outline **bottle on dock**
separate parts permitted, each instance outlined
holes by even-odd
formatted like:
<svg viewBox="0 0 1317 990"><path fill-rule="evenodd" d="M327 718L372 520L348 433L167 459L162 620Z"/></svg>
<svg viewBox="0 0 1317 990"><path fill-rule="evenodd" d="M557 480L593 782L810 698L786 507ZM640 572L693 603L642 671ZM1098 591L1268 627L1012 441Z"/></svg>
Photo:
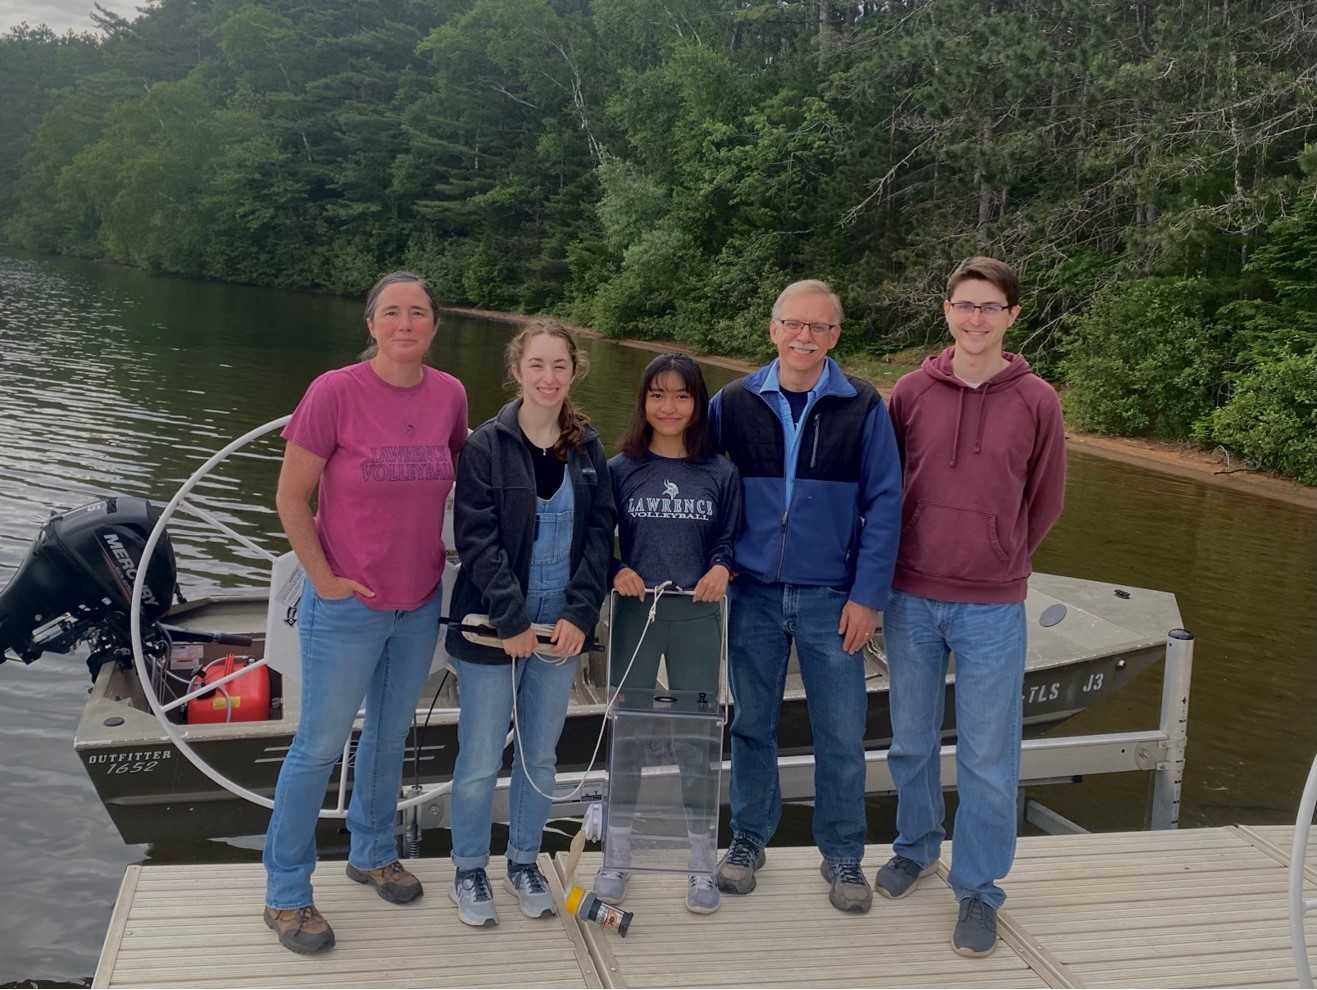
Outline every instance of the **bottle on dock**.
<svg viewBox="0 0 1317 990"><path fill-rule="evenodd" d="M633 914L607 904L597 898L593 893L587 892L576 886L572 886L565 897L565 903L568 910L580 920L591 922L605 929L616 929L621 937L625 937L633 918Z"/></svg>

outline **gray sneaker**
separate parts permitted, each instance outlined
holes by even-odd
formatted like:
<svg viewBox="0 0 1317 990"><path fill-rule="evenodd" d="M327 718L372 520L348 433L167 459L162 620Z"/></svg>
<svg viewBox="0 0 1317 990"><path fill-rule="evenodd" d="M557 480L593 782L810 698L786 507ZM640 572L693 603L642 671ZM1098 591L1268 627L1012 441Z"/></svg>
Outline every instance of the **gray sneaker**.
<svg viewBox="0 0 1317 990"><path fill-rule="evenodd" d="M921 867L918 863L904 856L894 855L879 870L876 876L875 883L877 890L884 896L891 899L898 899L906 896L914 891L920 879L933 874L936 870L936 863Z"/></svg>
<svg viewBox="0 0 1317 990"><path fill-rule="evenodd" d="M743 895L752 892L756 885L755 873L766 863L766 855L762 847L746 836L736 835L726 853L718 864L716 875L716 883L719 890L732 894Z"/></svg>
<svg viewBox="0 0 1317 990"><path fill-rule="evenodd" d="M982 957L990 955L995 949L997 937L997 911L977 897L963 899L959 903L959 915L952 939L953 948L960 955L970 957Z"/></svg>
<svg viewBox="0 0 1317 990"><path fill-rule="evenodd" d="M517 897L520 910L526 917L534 919L556 915L557 910L547 881L535 863L525 864L509 864L504 886L506 890Z"/></svg>
<svg viewBox="0 0 1317 990"><path fill-rule="evenodd" d="M457 906L460 920L465 924L474 927L492 927L498 924L492 889L485 868L477 868L465 870L458 869L449 892L450 900Z"/></svg>
<svg viewBox="0 0 1317 990"><path fill-rule="evenodd" d="M597 898L605 903L613 905L620 904L624 897L629 874L623 871L602 868L596 873L591 890Z"/></svg>
<svg viewBox="0 0 1317 990"><path fill-rule="evenodd" d="M858 862L846 860L836 861L824 859L820 866L821 875L831 886L829 894L830 903L840 911L852 913L867 913L872 906L873 892Z"/></svg>
<svg viewBox="0 0 1317 990"><path fill-rule="evenodd" d="M686 901L687 911L698 914L711 914L718 910L720 903L720 892L712 877L707 874L689 874Z"/></svg>

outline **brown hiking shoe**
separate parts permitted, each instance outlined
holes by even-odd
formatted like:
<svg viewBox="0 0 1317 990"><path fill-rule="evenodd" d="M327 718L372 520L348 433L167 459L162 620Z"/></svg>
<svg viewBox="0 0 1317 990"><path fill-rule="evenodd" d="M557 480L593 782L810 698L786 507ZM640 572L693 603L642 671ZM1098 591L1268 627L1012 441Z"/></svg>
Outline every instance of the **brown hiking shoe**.
<svg viewBox="0 0 1317 990"><path fill-rule="evenodd" d="M420 897L424 891L420 881L402 866L400 862L395 861L384 867L371 870L360 870L349 863L346 868L346 875L356 882L374 886L382 898L392 903L401 904L410 902Z"/></svg>
<svg viewBox="0 0 1317 990"><path fill-rule="evenodd" d="M302 954L313 954L328 950L335 945L335 936L328 922L313 904L299 908L283 910L265 907L263 914L266 925L276 932L279 942L292 951Z"/></svg>

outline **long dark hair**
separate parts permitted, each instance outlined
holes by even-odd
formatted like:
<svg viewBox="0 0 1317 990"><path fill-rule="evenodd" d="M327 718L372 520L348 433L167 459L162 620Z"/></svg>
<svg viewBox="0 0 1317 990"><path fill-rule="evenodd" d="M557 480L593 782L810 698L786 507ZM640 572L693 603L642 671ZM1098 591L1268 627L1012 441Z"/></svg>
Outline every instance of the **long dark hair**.
<svg viewBox="0 0 1317 990"><path fill-rule="evenodd" d="M516 383L514 372L519 366L527 344L533 337L544 335L563 340L567 348L573 371L573 386L588 373L589 366L587 356L579 351L574 335L557 320L535 319L530 322L510 340L505 353L506 366L512 383ZM569 396L564 398L558 420L560 436L552 449L559 461L566 461L569 452L584 445L586 428L590 422L587 416L575 408Z"/></svg>
<svg viewBox="0 0 1317 990"><path fill-rule="evenodd" d="M653 431L645 415L646 398L656 379L665 374L675 374L694 399L693 416L684 433L684 444L689 462L708 460L715 452L708 424L709 394L700 366L688 355L676 353L663 353L651 360L644 370L635 408L620 445L622 451L630 458L641 459L648 453Z"/></svg>

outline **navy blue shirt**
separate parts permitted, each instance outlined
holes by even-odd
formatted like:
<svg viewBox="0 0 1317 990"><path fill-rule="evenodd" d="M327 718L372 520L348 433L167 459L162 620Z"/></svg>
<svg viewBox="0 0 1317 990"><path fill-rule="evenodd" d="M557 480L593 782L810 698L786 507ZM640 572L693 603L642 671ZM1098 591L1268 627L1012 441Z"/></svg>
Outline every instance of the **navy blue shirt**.
<svg viewBox="0 0 1317 990"><path fill-rule="evenodd" d="M739 475L732 463L721 455L699 462L648 454L639 461L619 453L608 462L616 505L622 565L635 570L650 588L668 579L680 588L690 591L713 564L721 563L731 571L733 546L740 522L742 493Z"/></svg>

